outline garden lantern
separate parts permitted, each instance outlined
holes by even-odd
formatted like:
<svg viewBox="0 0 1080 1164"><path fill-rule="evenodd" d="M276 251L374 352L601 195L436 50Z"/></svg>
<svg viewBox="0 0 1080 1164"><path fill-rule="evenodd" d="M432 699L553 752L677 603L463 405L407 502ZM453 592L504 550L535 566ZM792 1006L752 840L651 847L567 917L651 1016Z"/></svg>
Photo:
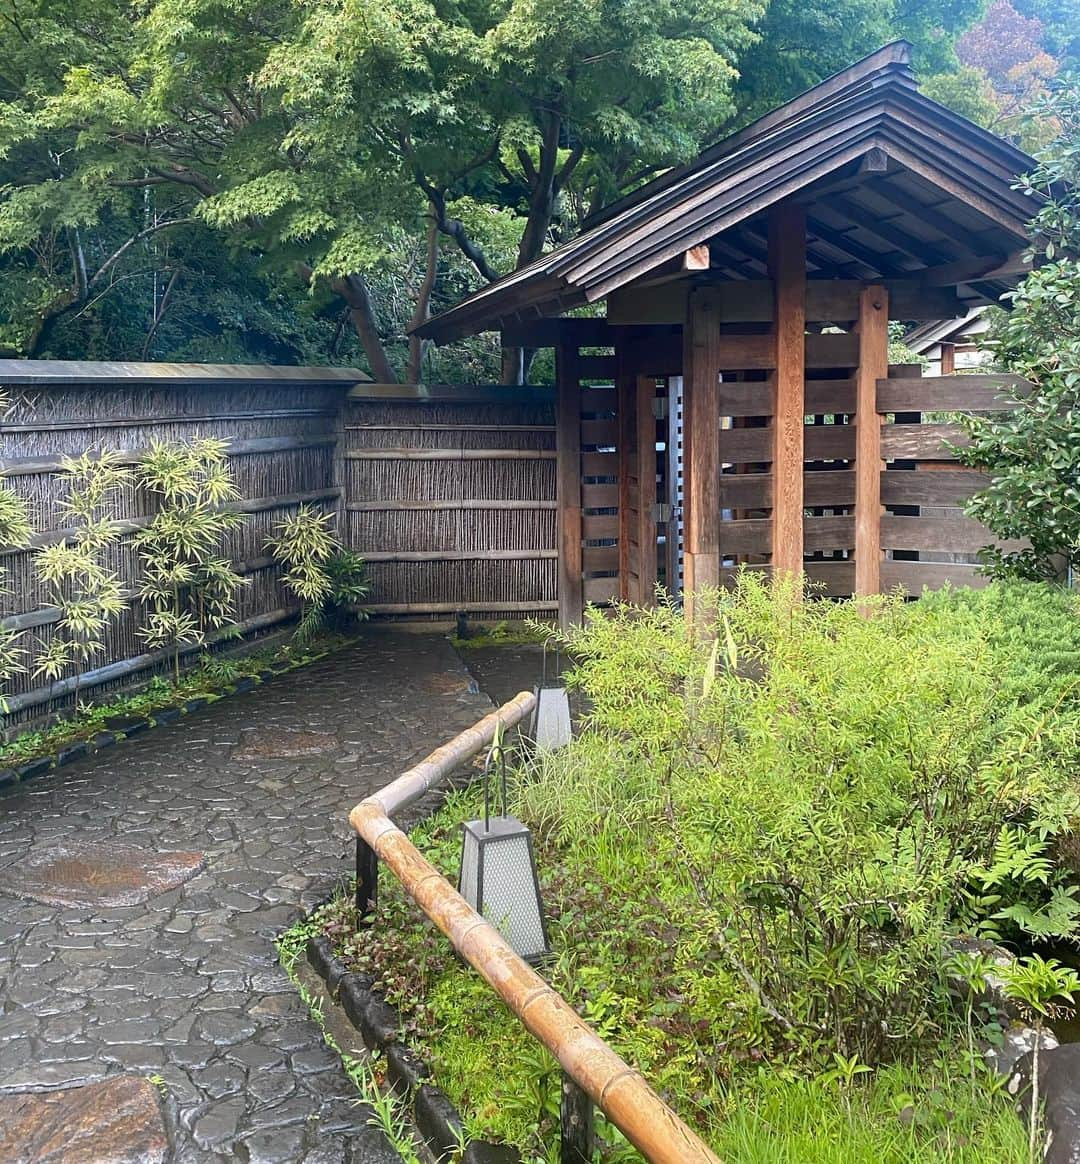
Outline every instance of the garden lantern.
<svg viewBox="0 0 1080 1164"><path fill-rule="evenodd" d="M463 826L463 844L458 887L461 894L476 911L500 931L517 954L529 962L536 962L549 952L547 932L530 831L523 823L507 814L505 759L497 736L484 768L484 819L465 822ZM494 762L499 766L503 814L492 816L490 810L490 769Z"/></svg>
<svg viewBox="0 0 1080 1164"><path fill-rule="evenodd" d="M536 748L540 750L552 751L567 745L572 740L572 729L567 690L559 680L559 654L557 650L554 672L554 682L549 686L547 670L547 646L545 642L541 683L536 690L536 706L533 714L531 734Z"/></svg>

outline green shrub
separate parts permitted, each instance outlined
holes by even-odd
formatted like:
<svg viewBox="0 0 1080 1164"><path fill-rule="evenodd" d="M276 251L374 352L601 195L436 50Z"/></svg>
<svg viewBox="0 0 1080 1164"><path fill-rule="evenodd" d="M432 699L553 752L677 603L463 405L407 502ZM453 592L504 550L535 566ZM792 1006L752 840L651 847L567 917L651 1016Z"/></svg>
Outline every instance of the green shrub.
<svg viewBox="0 0 1080 1164"><path fill-rule="evenodd" d="M301 600L302 610L296 637L301 642L308 641L321 630L328 627L340 631L366 616L358 606L370 593L365 562L360 555L344 549L331 527L335 516L331 513L320 513L306 505L300 505L296 512L277 524L267 546L284 568L281 582Z"/></svg>
<svg viewBox="0 0 1080 1164"><path fill-rule="evenodd" d="M945 596L914 604L883 598L869 619L855 603L805 603L747 573L734 593L716 598L720 650L689 640L681 612L665 606L644 614L627 608L595 619L567 639L580 663L570 681L591 699L590 732L570 750L546 758L521 793L520 811L565 853L568 865L599 872L618 895L655 887L676 926L681 992L690 1008L772 1054L824 1062L835 1052L873 1065L936 1027L944 1000L938 971L947 935L956 929L1071 936L1080 907L1048 859L1052 838L1067 831L1080 808L1070 774L1080 736L1080 699L1068 659L1080 645L1074 600L1047 590L1013 603L1007 594ZM1019 638L1034 607L1057 625L1061 669L1040 673Z"/></svg>

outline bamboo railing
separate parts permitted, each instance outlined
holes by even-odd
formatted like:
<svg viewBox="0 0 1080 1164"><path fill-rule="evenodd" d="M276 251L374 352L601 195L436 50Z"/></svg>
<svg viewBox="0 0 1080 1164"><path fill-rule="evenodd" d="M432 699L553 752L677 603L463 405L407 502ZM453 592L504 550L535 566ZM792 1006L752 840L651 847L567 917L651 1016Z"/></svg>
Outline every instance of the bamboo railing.
<svg viewBox="0 0 1080 1164"><path fill-rule="evenodd" d="M525 691L435 751L377 793L360 802L348 817L357 834L357 915L370 915L377 898L377 860L384 862L423 911L448 938L456 951L483 977L534 1038L558 1060L564 1072L652 1164L719 1164L718 1158L655 1093L642 1076L611 1049L543 978L516 954L497 929L476 912L436 868L427 861L390 817L411 805L493 741L498 724L507 729L519 723L535 708L536 696Z"/></svg>

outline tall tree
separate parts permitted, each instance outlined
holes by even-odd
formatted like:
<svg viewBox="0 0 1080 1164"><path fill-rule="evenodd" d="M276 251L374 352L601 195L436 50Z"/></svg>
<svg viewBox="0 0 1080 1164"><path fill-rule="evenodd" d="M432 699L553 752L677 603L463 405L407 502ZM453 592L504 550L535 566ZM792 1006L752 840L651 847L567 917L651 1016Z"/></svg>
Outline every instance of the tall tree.
<svg viewBox="0 0 1080 1164"><path fill-rule="evenodd" d="M153 357L206 332L209 351L315 351L340 359L346 323L377 379L415 378L439 358L404 339L405 326L478 285L531 261L578 226L582 216L719 136L726 126L788 96L898 33L911 32L946 56L953 34L979 0L841 1L802 8L786 0L574 0L229 0L149 0L129 10L107 0L0 0L0 273L0 346L26 355L58 350L79 338L96 352L121 343ZM475 370L492 350L479 344L465 350L460 366ZM272 326L277 310L292 322Z"/></svg>

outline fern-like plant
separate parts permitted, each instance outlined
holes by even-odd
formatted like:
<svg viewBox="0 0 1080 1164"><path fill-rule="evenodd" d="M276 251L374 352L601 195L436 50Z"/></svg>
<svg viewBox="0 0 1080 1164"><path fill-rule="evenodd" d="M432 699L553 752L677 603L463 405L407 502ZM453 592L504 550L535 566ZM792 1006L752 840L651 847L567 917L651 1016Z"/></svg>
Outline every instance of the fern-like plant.
<svg viewBox="0 0 1080 1164"><path fill-rule="evenodd" d="M361 556L343 549L332 528L333 514L318 512L307 505L300 505L296 512L276 525L267 547L284 568L282 581L301 601L302 611L296 634L298 641L306 641L332 621L340 621L346 612L353 618L364 618L364 613L356 608L369 594L365 564Z"/></svg>
<svg viewBox="0 0 1080 1164"><path fill-rule="evenodd" d="M53 681L75 667L75 706L79 706L79 680L88 663L104 649L104 635L109 623L125 609L127 598L118 575L108 564L108 549L119 538L119 526L115 516L115 502L123 490L130 485L131 475L114 452L105 451L97 455L86 453L77 458L64 458L61 467L67 490L59 505L70 530L70 535L40 550L36 559L37 571L59 612L53 632L37 659L33 674Z"/></svg>
<svg viewBox="0 0 1080 1164"><path fill-rule="evenodd" d="M147 610L146 625L140 633L149 647L172 649L174 679L178 679L181 646L204 643L208 632L226 626L233 617L237 592L247 582L221 553L225 534L243 522L243 516L225 506L240 495L227 465L226 442L204 437L189 443L155 443L136 470L139 484L159 502L153 521L135 538L143 573L139 594Z"/></svg>

